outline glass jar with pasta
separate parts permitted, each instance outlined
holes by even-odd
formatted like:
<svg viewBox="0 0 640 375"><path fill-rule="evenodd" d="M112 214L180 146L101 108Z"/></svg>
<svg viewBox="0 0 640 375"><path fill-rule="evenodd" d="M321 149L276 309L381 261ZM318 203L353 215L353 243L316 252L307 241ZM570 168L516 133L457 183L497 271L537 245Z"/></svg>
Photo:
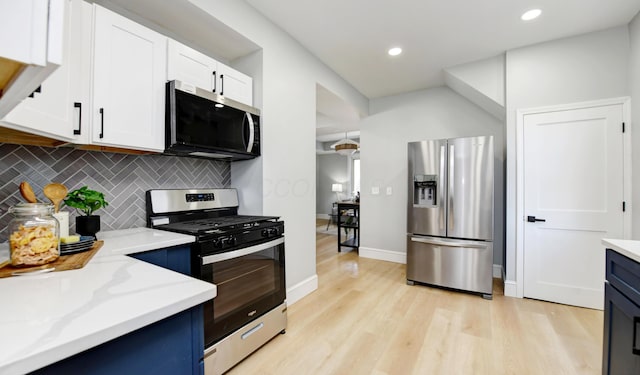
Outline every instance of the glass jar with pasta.
<svg viewBox="0 0 640 375"><path fill-rule="evenodd" d="M8 228L9 233L10 253L11 264L16 267L41 265L55 261L59 256L59 223L53 216L53 205L40 203L20 203L8 209L15 217L10 222Z"/></svg>

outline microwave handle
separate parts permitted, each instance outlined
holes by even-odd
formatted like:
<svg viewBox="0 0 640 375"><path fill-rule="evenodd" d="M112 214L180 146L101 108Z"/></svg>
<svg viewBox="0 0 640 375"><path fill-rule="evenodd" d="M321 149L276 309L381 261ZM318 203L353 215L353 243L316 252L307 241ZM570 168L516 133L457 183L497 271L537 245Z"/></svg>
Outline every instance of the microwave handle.
<svg viewBox="0 0 640 375"><path fill-rule="evenodd" d="M254 144L255 136L255 127L253 119L250 113L246 112L245 113L245 117L246 117L249 129L249 138L246 151L250 153L252 150Z"/></svg>

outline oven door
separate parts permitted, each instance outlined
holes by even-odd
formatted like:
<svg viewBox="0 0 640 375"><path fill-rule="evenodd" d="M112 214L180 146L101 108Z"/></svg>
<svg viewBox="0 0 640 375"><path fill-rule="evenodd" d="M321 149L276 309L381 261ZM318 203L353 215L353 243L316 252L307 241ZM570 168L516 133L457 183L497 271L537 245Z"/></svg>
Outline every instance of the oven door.
<svg viewBox="0 0 640 375"><path fill-rule="evenodd" d="M285 284L284 235L265 242L217 254L200 256L200 279L217 285L217 294L216 298L204 304L204 324L205 348L225 337L284 302L286 295Z"/></svg>

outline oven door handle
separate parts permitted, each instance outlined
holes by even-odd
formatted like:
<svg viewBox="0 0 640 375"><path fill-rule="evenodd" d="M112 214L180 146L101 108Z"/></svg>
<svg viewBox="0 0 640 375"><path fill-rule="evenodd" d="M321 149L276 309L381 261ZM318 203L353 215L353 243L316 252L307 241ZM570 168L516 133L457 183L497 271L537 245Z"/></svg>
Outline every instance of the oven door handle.
<svg viewBox="0 0 640 375"><path fill-rule="evenodd" d="M221 253L217 254L209 255L202 257L202 265L206 265L240 257L243 256L262 251L267 249L284 243L284 235L272 241L228 252Z"/></svg>

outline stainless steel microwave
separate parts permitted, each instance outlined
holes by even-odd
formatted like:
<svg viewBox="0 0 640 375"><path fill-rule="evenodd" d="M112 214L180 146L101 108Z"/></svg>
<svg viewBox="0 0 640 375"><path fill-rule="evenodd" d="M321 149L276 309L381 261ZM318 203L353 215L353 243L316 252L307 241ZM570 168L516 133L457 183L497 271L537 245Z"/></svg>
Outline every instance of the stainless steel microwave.
<svg viewBox="0 0 640 375"><path fill-rule="evenodd" d="M181 81L173 80L166 83L166 132L165 153L189 156L211 158L222 158L230 160L241 160L254 158L260 155L260 114L259 110Z"/></svg>

